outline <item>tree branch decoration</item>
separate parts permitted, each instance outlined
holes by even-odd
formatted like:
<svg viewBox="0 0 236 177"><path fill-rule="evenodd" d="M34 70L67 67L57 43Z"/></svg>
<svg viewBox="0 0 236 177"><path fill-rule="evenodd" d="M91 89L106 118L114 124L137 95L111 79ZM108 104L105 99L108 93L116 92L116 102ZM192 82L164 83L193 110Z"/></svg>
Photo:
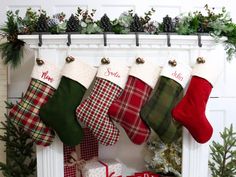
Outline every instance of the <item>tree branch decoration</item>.
<svg viewBox="0 0 236 177"><path fill-rule="evenodd" d="M219 134L223 141L223 143L220 143L213 141L211 146L210 144L211 153L210 154L211 160L209 160L209 166L211 170L212 174L212 177L235 177L236 175L236 132L234 132L233 126L231 123L230 128L225 128L223 132Z"/></svg>
<svg viewBox="0 0 236 177"><path fill-rule="evenodd" d="M119 17L112 20L105 14L101 19L95 21L94 16L96 10L92 9L92 11L82 9L78 7L77 12L71 15L68 20L65 19L65 15L63 12L55 14L51 17L47 16L46 11L40 10L36 12L31 9L32 8L27 9L24 17L19 17L19 10L14 12L10 11L7 11L7 19L4 25L1 29L3 32L0 36L7 38L7 42L0 44L0 49L5 64L11 64L11 66L15 67L19 65L23 56L23 50L24 42L17 39L17 35L22 34L31 34L35 32L45 32L55 34L62 34L68 32L75 32L81 34L100 34L104 32L112 32L116 34L127 34L131 32L144 32L148 34L153 34L158 35L159 33L168 32L184 35L195 35L199 33L205 33L212 36L217 40L223 36L228 38L224 42L228 60L231 60L236 53L236 24L232 22L229 14L224 7L222 9L220 13L215 13L214 8L210 8L205 4L205 10L208 14L204 15L201 11L190 12L186 14L180 14L179 16L172 18L168 15L164 17L162 22L158 22L150 18L156 12L153 8L147 12L145 12L143 16L139 16L131 10L122 13Z"/></svg>
<svg viewBox="0 0 236 177"><path fill-rule="evenodd" d="M34 144L31 140L28 134L26 134L24 130L17 127L12 123L11 118L9 118L5 113L5 117L7 118L5 122L1 122L1 126L0 129L4 131L4 135L0 135L0 140L4 142L5 144L5 151L7 156L6 163L0 162L0 169L5 177L32 177L35 175L36 169L36 164L35 149ZM9 103L6 102L7 106L7 109L10 109L13 105Z"/></svg>

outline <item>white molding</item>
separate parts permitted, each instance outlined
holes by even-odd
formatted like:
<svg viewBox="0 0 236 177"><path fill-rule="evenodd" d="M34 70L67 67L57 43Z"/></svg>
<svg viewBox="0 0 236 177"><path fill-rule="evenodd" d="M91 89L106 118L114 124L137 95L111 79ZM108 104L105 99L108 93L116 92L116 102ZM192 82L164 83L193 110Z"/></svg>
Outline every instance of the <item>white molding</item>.
<svg viewBox="0 0 236 177"><path fill-rule="evenodd" d="M103 47L103 34L95 34L91 35L81 34L71 34L71 48L98 48ZM112 48L130 48L136 47L135 42L135 35L133 34L120 35L114 34L107 34L107 47ZM171 48L182 49L194 49L198 48L198 39L197 35L178 35L174 34L170 36ZM155 35L139 34L139 41L140 45L139 48L168 48L167 43L167 35ZM63 48L67 47L68 35L66 34L53 35L49 34L42 34L42 44L41 48ZM18 39L24 40L28 44L29 44L31 48L39 48L38 43L38 35L18 35ZM215 47L216 43L214 39L210 36L204 36L204 35L200 37L204 48L211 49ZM221 41L225 40L223 37Z"/></svg>
<svg viewBox="0 0 236 177"><path fill-rule="evenodd" d="M188 59L189 65L191 65L196 61L192 57L192 53L199 49L203 52L209 52L216 48L215 40L209 36L202 36L202 48L198 48L198 43L197 36L193 36L171 35L171 47L167 47L166 35L139 35L140 42L139 50L149 52L154 50L161 51L164 49L176 49L181 57L185 51L189 52ZM182 177L207 177L207 173L208 153L208 144L200 145L195 142L185 129L183 132L183 156ZM37 165L38 177L63 177L63 144L57 139L51 146L44 148L37 146ZM36 51L41 48L54 51L55 55L59 52L61 59L66 56L67 42L67 34L62 34L60 35L42 35L43 44L40 48L38 45L38 35L19 35L18 38L25 41L28 45ZM75 34L71 35L72 43L71 48L79 53L84 52L83 55L91 55L92 52L95 57L99 49L104 49L103 42L103 35L80 35ZM122 49L124 53L129 54L131 50L137 48L135 45L135 38L134 34L124 35L107 34L107 44L110 52L118 51ZM116 52L116 56L120 55L120 52ZM169 57L167 52L165 58Z"/></svg>

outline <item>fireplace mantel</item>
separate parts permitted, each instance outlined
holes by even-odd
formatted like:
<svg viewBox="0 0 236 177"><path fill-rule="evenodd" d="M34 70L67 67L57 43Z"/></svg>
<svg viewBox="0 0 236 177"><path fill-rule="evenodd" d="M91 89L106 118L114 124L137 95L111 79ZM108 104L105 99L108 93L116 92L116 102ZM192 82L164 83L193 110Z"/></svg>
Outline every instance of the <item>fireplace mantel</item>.
<svg viewBox="0 0 236 177"><path fill-rule="evenodd" d="M160 65L162 65L163 58L167 58L173 55L180 58L183 57L185 62L192 66L194 64L196 57L200 54L205 55L216 49L217 46L215 40L209 36L201 36L202 47L199 47L199 40L197 35L191 35L187 36L179 35L170 35L170 40L171 46L168 48L167 41L167 35L149 35L139 34L139 47L136 46L136 39L134 34L123 35L107 34L107 46L104 47L104 38L103 34L85 35L75 34L71 34L71 44L69 48L67 44L69 35L65 34L56 35L42 34L42 45L38 46L39 40L39 35L19 35L18 38L26 42L28 46L34 50L36 55L39 50L45 50L47 51L45 55L49 55L63 59L68 53L68 47L73 54L77 54L85 57L87 61L94 60L90 62L96 66L99 62L99 60L104 53L104 48L106 49L106 54L114 56L116 58L122 55L123 58L127 56L127 63L131 64L131 59L135 57L132 55L142 54L143 56L152 58L152 60L157 60L160 56ZM183 135L183 147L182 170L182 177L208 177L208 162L206 156L208 156L208 144L201 145L196 143L184 128ZM38 177L63 177L63 146L59 139L56 139L54 143L50 146L45 148L37 146L37 171ZM98 57L95 59L89 59L93 57Z"/></svg>

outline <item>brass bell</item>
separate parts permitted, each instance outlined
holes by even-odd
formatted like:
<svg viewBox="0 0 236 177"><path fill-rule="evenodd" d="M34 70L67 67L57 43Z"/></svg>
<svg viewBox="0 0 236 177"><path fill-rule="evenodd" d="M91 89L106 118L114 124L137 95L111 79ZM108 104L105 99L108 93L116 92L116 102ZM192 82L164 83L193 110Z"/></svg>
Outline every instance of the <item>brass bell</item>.
<svg viewBox="0 0 236 177"><path fill-rule="evenodd" d="M110 62L109 58L102 57L104 58L101 59L101 63L104 64L109 64Z"/></svg>
<svg viewBox="0 0 236 177"><path fill-rule="evenodd" d="M40 66L44 64L44 61L39 58L36 58L36 63Z"/></svg>
<svg viewBox="0 0 236 177"><path fill-rule="evenodd" d="M136 60L137 65L138 64L142 64L146 62L145 61L143 58L138 57Z"/></svg>
<svg viewBox="0 0 236 177"><path fill-rule="evenodd" d="M176 60L169 60L168 63L170 65L173 67L175 67L177 64Z"/></svg>
<svg viewBox="0 0 236 177"><path fill-rule="evenodd" d="M198 57L196 60L198 64L200 64L203 63L201 64L205 63L205 59L202 57Z"/></svg>
<svg viewBox="0 0 236 177"><path fill-rule="evenodd" d="M73 62L75 59L75 58L71 56L67 56L69 57L65 57L67 58L65 59L67 63Z"/></svg>

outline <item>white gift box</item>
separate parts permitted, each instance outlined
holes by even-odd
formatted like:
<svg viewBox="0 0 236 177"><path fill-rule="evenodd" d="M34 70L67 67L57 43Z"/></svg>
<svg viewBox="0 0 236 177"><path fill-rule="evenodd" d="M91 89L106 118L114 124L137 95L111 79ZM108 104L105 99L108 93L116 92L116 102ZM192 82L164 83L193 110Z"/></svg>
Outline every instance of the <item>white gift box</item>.
<svg viewBox="0 0 236 177"><path fill-rule="evenodd" d="M93 161L86 163L82 170L82 176L85 177L116 177L121 176L122 171L122 167L121 163L113 159L111 160L103 160Z"/></svg>

